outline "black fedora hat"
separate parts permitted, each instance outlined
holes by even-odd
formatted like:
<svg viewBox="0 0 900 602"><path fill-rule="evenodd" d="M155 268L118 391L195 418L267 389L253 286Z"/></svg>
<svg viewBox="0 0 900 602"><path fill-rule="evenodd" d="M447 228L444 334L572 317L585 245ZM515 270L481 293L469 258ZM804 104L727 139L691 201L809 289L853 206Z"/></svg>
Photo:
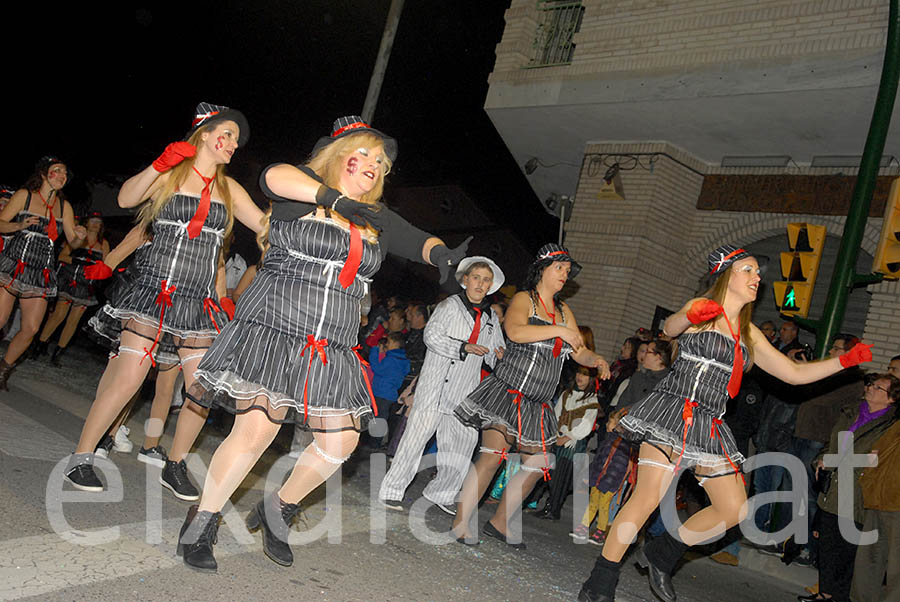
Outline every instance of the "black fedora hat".
<svg viewBox="0 0 900 602"><path fill-rule="evenodd" d="M532 265L536 265L540 264L549 265L554 262L563 261L570 262L571 266L569 274L569 279L575 278L581 269L581 265L573 259L566 248L556 243L547 243L540 248L536 257Z"/></svg>
<svg viewBox="0 0 900 602"><path fill-rule="evenodd" d="M312 151L312 155L316 154L325 147L336 140L348 135L363 132L369 132L381 138L383 142L385 153L391 162L395 162L397 155L397 144L395 139L388 136L382 132L369 126L360 116L352 115L341 117L335 120L330 136L321 137L316 143Z"/></svg>
<svg viewBox="0 0 900 602"><path fill-rule="evenodd" d="M742 248L727 244L725 244L710 252L707 258L708 262L709 272L712 275L720 273L725 270L735 262L748 257L752 257L751 253Z"/></svg>
<svg viewBox="0 0 900 602"><path fill-rule="evenodd" d="M235 121L239 128L239 138L238 140L241 145L246 145L249 140L250 134L249 123L244 115L239 111L223 105L216 105L209 103L201 102L196 107L190 129L185 136L184 140L189 139L200 127L227 120Z"/></svg>
<svg viewBox="0 0 900 602"><path fill-rule="evenodd" d="M0 198L6 198L10 197L15 193L17 189L13 187L4 185L0 185Z"/></svg>

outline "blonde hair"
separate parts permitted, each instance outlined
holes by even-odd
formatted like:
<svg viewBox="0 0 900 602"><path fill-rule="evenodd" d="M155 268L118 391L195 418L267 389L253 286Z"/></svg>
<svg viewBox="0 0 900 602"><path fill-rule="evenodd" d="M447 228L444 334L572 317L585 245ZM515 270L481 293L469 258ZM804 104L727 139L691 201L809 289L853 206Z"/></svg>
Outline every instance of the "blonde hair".
<svg viewBox="0 0 900 602"><path fill-rule="evenodd" d="M138 213L137 220L147 231L152 231L152 223L187 179L192 172L197 155L184 159L169 172L169 178L158 192L156 198L144 203ZM226 207L227 217L225 231L226 238L230 235L233 224L233 203L227 181L224 163L216 166L213 189ZM191 135L187 141L196 147L201 143L201 136L205 133L211 132L219 121L200 128Z"/></svg>
<svg viewBox="0 0 900 602"><path fill-rule="evenodd" d="M700 296L716 301L720 305L724 305L725 298L733 267L733 263L722 272L709 289ZM753 347L751 343L751 321L753 310L753 301L743 306L739 314L740 327L739 327L741 339L749 350L751 365L753 360ZM698 325L699 330L710 330L715 328L715 323L719 316L716 316Z"/></svg>
<svg viewBox="0 0 900 602"><path fill-rule="evenodd" d="M323 184L331 188L337 188L340 182L341 172L344 167L344 159L353 152L361 147L370 148L385 145L382 138L370 132L360 132L347 135L337 139L323 147L308 160L305 165L318 175L322 179ZM382 197L385 177L390 173L392 166L391 159L384 155L382 166L381 175L371 190L360 197L358 201L372 204L377 203ZM271 202L262 221L262 229L257 235L257 243L264 256L269 246L268 239L272 211Z"/></svg>

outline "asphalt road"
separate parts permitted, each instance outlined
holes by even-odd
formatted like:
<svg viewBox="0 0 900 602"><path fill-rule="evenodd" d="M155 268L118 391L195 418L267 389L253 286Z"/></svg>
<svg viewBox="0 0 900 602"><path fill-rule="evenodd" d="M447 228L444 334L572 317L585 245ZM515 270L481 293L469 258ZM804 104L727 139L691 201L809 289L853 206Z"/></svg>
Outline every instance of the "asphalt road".
<svg viewBox="0 0 900 602"><path fill-rule="evenodd" d="M245 532L242 519L261 496L271 467L287 465L287 433L282 433L239 490L219 532L217 574L200 574L187 569L175 554L176 535L189 506L158 486L158 471L135 460L149 404L140 406L129 421L136 450L129 455L113 453L101 477L106 482L121 477L119 493L89 494L62 487L62 461L74 448L104 363L102 354L72 349L61 368L51 367L45 360L24 362L12 376L9 392L0 392L0 593L0 600L80 601L165 600L293 600L390 602L411 601L572 601L600 549L590 544L574 545L568 534L572 527L570 504L559 522L523 517L523 533L529 549L517 552L490 538L474 549L446 540L451 518L432 507L423 514L416 507L409 513L386 512L370 504L372 474L381 458L359 450L327 488L320 488L304 502L306 522L295 525L294 538L311 541L294 546L295 564L288 569L276 565L263 555L259 535ZM680 601L721 601L793 600L802 590L797 579L789 583L776 564L756 563L755 570L722 566L702 557L687 560L673 577ZM616 598L621 601L654 600L643 575L626 561ZM224 434L211 425L202 435L191 463L198 471L193 480L202 483L202 471ZM429 476L424 471L410 489L409 498L417 499ZM175 421L170 419L162 444L170 444ZM482 507L481 523L489 517L492 508Z"/></svg>

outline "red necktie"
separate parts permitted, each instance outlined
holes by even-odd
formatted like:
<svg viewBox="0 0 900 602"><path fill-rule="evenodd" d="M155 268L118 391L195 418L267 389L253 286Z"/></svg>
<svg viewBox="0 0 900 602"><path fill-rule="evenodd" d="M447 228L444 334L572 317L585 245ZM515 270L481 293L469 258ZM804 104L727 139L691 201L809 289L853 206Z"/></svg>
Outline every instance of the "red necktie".
<svg viewBox="0 0 900 602"><path fill-rule="evenodd" d="M737 333L732 329L730 322L724 311L721 313L725 316L728 327L735 342L734 357L731 376L727 385L727 390L731 398L735 398L740 389L743 371L743 356L740 344L740 324Z"/></svg>
<svg viewBox="0 0 900 602"><path fill-rule="evenodd" d="M357 274L359 266L361 262L362 250L362 242L360 233L356 226L350 223L350 241L348 255L339 275L339 281L344 289L348 288L353 282Z"/></svg>
<svg viewBox="0 0 900 602"><path fill-rule="evenodd" d="M53 206L50 205L39 191L41 198L48 210L49 216L49 221L47 231L48 236L51 242L55 242L58 237L58 231L56 221L53 212ZM52 190L51 192L51 199L52 197Z"/></svg>
<svg viewBox="0 0 900 602"><path fill-rule="evenodd" d="M476 313L475 317L474 326L472 331L468 339L468 343L473 344L477 344L478 337L480 332L480 318L482 310L477 307L473 307L473 311Z"/></svg>
<svg viewBox="0 0 900 602"><path fill-rule="evenodd" d="M196 211L187 226L188 237L192 239L199 235L209 213L211 201L211 185L215 178L215 175L209 178L205 177L194 167L192 167L195 173L201 178L205 185L202 190L200 202Z"/></svg>
<svg viewBox="0 0 900 602"><path fill-rule="evenodd" d="M555 337L554 344L552 352L554 358L559 356L561 352L563 342L561 338ZM550 313L547 308L539 294L538 296L541 304L546 314L551 317L552 323L554 325L556 324L555 317L555 313Z"/></svg>

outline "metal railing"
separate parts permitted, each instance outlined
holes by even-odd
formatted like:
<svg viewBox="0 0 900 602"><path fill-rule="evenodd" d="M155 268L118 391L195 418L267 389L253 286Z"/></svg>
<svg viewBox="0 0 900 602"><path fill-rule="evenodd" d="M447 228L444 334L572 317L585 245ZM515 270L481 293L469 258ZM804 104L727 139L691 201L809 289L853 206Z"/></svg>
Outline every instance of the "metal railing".
<svg viewBox="0 0 900 602"><path fill-rule="evenodd" d="M543 0L538 2L539 17L533 45L533 55L526 68L534 68L570 64L576 47L573 41L574 33L579 31L584 11L581 1L561 0Z"/></svg>

